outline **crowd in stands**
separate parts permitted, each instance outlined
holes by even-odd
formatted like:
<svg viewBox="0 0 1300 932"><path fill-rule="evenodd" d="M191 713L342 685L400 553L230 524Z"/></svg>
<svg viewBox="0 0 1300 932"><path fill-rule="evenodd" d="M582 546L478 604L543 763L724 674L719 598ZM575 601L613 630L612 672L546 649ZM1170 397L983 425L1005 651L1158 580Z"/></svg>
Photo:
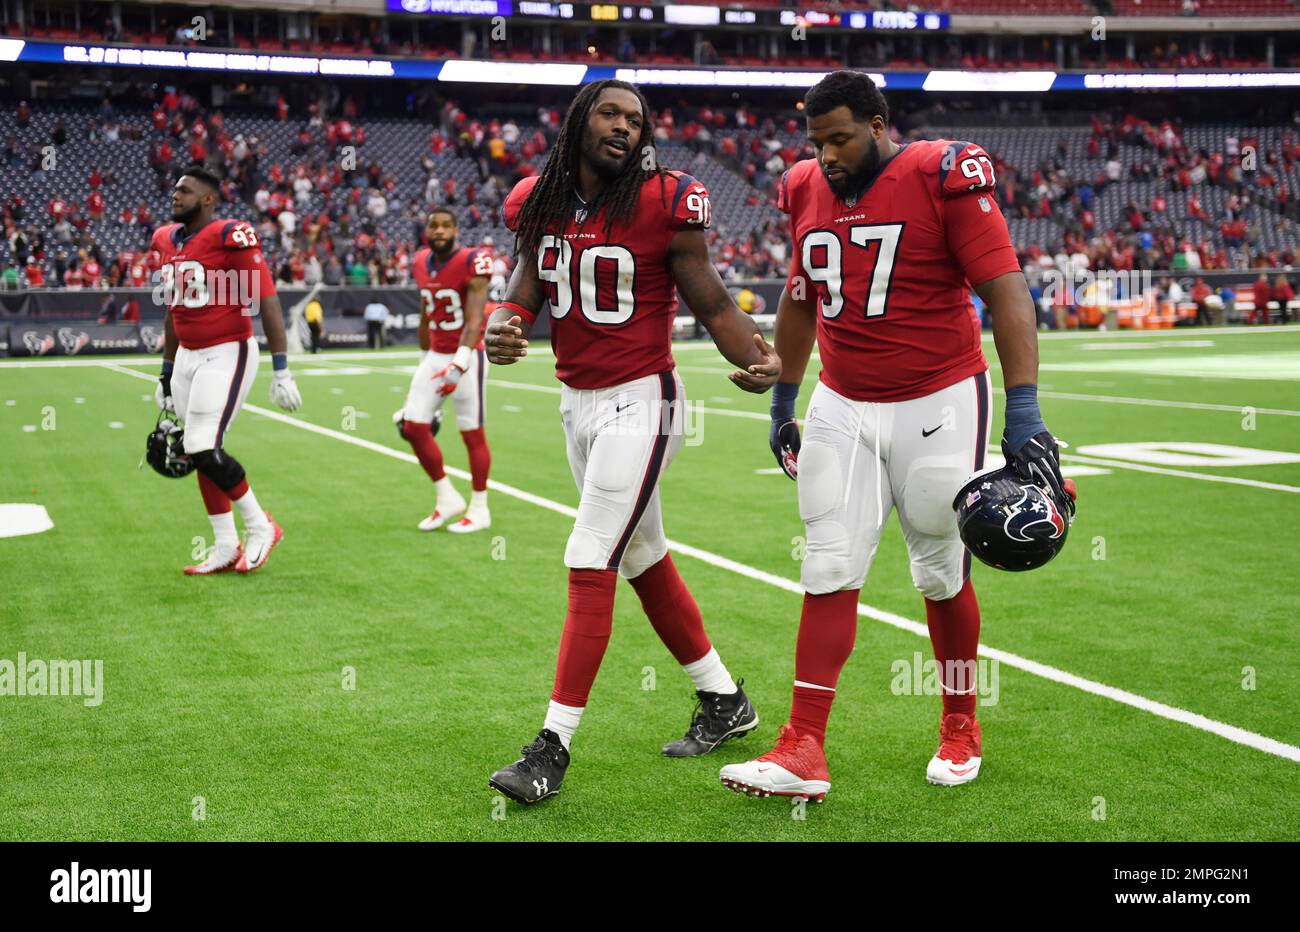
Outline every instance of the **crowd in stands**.
<svg viewBox="0 0 1300 932"><path fill-rule="evenodd" d="M119 183L113 170L98 167L44 204L27 204L17 192L3 200L2 219L11 262L0 273L0 286L92 288L147 285L153 268L146 244L153 228L168 221L169 190L183 166L202 162L223 177L223 214L253 221L280 282L368 285L409 283L411 258L422 242L424 220L431 206L452 206L464 228L496 231L484 244L498 254L498 278L504 282L512 243L499 222L501 204L517 179L540 170L563 119L559 108L541 107L534 122L476 114L452 101L443 102L423 152L369 152L365 118L351 97L330 108L317 100L296 116L282 98L275 116L295 137L286 159L271 159L264 141L182 91L161 87L147 92L148 120L123 120L112 100L104 99L88 132L103 147L131 137L148 141L153 197L107 215L105 193ZM1055 240L1018 244L1026 268L1202 270L1293 267L1297 242L1269 250L1260 245L1262 224L1300 221L1300 210L1288 179L1300 158L1300 121L1281 132L1281 145L1262 146L1251 136L1226 136L1215 149L1185 144L1183 127L1173 119L1154 123L1121 113L1095 115L1082 153L1069 148L1078 143L1062 138L1055 156L1036 164L1010 164L990 145L998 179L998 197L1007 218L1050 220ZM744 230L727 226L730 207L771 208L781 176L796 160L813 156L797 117L745 107L723 108L681 103L658 112L653 132L658 145L712 161L744 181L743 205L715 204L712 252L719 271L727 279L782 277L790 259L787 229L773 210ZM59 121L46 137L21 138L32 111L24 101L14 114L19 133L4 140L3 158L41 177L47 150L66 144L68 129ZM1119 223L1102 228L1093 207L1108 187L1126 180L1155 182L1150 202L1129 202ZM129 247L107 256L95 231L109 224L132 233ZM423 172L419 191L396 184L393 162L418 158ZM1212 217L1202 203L1211 190L1223 193L1223 211ZM475 170L440 175L452 153ZM1134 147L1142 157L1120 160L1121 150ZM1184 217L1200 218L1195 234Z"/></svg>

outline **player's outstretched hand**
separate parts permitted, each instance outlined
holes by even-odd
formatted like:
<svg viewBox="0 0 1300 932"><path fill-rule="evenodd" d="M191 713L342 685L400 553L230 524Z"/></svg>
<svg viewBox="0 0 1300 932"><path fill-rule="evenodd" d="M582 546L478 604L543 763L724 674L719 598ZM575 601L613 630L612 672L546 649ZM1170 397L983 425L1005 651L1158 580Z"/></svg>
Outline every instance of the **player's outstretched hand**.
<svg viewBox="0 0 1300 932"><path fill-rule="evenodd" d="M488 359L492 364L505 365L513 364L526 355L528 342L521 327L522 319L517 315L512 317L506 322L489 324L485 333L485 347Z"/></svg>
<svg viewBox="0 0 1300 932"><path fill-rule="evenodd" d="M753 393L764 393L779 379L781 372L781 361L775 350L763 337L760 333L754 333L754 342L761 356L761 362L749 366L746 370L735 370L729 376L730 380L741 389Z"/></svg>
<svg viewBox="0 0 1300 932"><path fill-rule="evenodd" d="M271 401L286 411L295 411L303 405L300 393L290 372L286 369L282 369L274 373L270 390Z"/></svg>

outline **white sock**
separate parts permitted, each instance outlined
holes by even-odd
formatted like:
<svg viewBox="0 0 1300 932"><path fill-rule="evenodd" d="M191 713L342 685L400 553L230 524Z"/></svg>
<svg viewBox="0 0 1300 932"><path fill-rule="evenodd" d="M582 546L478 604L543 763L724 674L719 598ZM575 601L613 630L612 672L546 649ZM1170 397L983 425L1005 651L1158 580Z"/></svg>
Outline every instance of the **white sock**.
<svg viewBox="0 0 1300 932"><path fill-rule="evenodd" d="M459 496L449 477L445 476L443 478L435 481L435 487L438 501L453 500Z"/></svg>
<svg viewBox="0 0 1300 932"><path fill-rule="evenodd" d="M476 512L485 512L487 509L487 490L478 491L472 489L469 509Z"/></svg>
<svg viewBox="0 0 1300 932"><path fill-rule="evenodd" d="M570 742L577 729L584 711L584 707L578 707L566 706L551 699L543 728L552 731L559 736L564 748L569 750Z"/></svg>
<svg viewBox="0 0 1300 932"><path fill-rule="evenodd" d="M259 504L250 486L247 491L241 498L233 500L234 505L239 509L242 521L246 529L261 528L269 525L265 513Z"/></svg>
<svg viewBox="0 0 1300 932"><path fill-rule="evenodd" d="M737 687L715 649L711 647L708 653L698 660L682 666L684 670L690 677L697 691L717 693L728 695L736 693Z"/></svg>
<svg viewBox="0 0 1300 932"><path fill-rule="evenodd" d="M217 548L233 551L238 543L238 539L233 512L228 512L208 515L214 534L214 541Z"/></svg>

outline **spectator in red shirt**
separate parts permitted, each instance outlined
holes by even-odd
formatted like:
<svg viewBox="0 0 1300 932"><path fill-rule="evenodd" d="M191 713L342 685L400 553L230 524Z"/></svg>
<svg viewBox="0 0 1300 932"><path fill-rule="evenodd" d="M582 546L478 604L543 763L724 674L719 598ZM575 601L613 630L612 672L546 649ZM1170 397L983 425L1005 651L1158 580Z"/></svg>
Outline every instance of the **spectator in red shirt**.
<svg viewBox="0 0 1300 932"><path fill-rule="evenodd" d="M1253 297L1254 309L1249 316L1248 323L1253 324L1257 322L1268 325L1269 319L1268 302L1271 296L1271 292L1266 273L1261 272L1253 287Z"/></svg>
<svg viewBox="0 0 1300 932"><path fill-rule="evenodd" d="M87 199L87 208L91 218L97 221L102 219L105 207L105 201L103 195L97 190L92 190Z"/></svg>
<svg viewBox="0 0 1300 932"><path fill-rule="evenodd" d="M1290 323L1290 314L1289 303L1295 299L1295 292L1285 273L1279 273L1274 282L1271 297L1278 304L1281 324L1286 324Z"/></svg>
<svg viewBox="0 0 1300 932"><path fill-rule="evenodd" d="M85 287L92 288L99 287L102 275L102 268L93 256L88 256L85 250L81 250L80 254L81 260L81 275L82 283Z"/></svg>
<svg viewBox="0 0 1300 932"><path fill-rule="evenodd" d="M37 288L44 287L45 283L45 277L43 268L34 257L28 257L27 264L25 270L25 277L29 288Z"/></svg>

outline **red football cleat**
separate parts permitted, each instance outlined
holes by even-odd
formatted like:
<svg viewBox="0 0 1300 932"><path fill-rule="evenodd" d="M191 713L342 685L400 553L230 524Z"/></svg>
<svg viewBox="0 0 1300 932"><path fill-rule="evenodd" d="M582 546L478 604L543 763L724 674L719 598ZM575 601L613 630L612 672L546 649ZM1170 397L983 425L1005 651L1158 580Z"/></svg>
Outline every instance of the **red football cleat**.
<svg viewBox="0 0 1300 932"><path fill-rule="evenodd" d="M742 763L726 765L721 769L720 778L723 785L737 792L747 795L801 797L818 802L823 801L830 787L828 768L823 749L811 735L799 736L791 724L783 724L780 729L777 744L772 750L754 760Z"/></svg>
<svg viewBox="0 0 1300 932"><path fill-rule="evenodd" d="M963 713L953 713L942 716L939 748L927 767L927 781L934 785L955 786L970 782L978 776L981 765L981 730L976 719Z"/></svg>

